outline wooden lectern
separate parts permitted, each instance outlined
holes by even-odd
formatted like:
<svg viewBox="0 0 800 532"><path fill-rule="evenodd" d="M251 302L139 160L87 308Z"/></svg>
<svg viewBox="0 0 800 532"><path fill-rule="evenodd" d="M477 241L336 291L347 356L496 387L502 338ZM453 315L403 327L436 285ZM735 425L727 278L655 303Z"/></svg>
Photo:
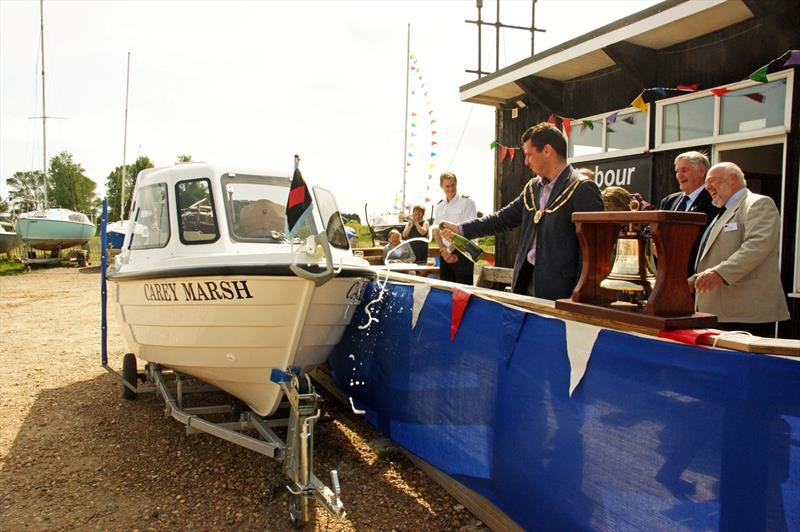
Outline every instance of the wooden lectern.
<svg viewBox="0 0 800 532"><path fill-rule="evenodd" d="M582 270L580 279L570 299L556 300L556 308L659 329L704 328L717 326L717 320L715 315L694 312L694 302L687 282L688 274L687 268L690 252L699 230L705 222L705 213L667 211L615 211L611 212L581 212L572 214L582 251ZM611 258L621 227L630 227L631 225L640 227L649 226L658 260L655 283L645 306L621 309L615 304L617 297L616 291L600 287L600 283L608 276L612 269Z"/></svg>

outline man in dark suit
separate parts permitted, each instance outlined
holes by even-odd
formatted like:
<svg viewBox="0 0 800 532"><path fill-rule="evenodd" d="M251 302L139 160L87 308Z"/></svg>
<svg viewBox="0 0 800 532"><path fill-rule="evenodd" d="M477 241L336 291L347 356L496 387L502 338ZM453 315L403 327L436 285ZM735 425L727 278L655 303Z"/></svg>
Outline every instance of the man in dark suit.
<svg viewBox="0 0 800 532"><path fill-rule="evenodd" d="M566 162L567 140L558 129L547 123L541 123L528 129L522 136L525 164L533 170L537 176L530 180L516 199L495 213L459 224L445 223L445 231L457 232L471 239L479 236L499 233L522 225L522 241L515 257L512 292L553 300L570 296L579 279L582 263L579 243L571 217L573 212L604 211L604 205L599 189L594 181L578 173Z"/></svg>
<svg viewBox="0 0 800 532"><path fill-rule="evenodd" d="M688 265L688 275L692 276L695 272L695 264L701 237L712 220L717 216L719 209L712 204L712 198L704 186L706 174L710 165L706 155L696 151L690 151L679 154L675 160L675 175L680 190L663 198L660 204L660 210L699 212L707 214L705 223L698 233L691 250Z"/></svg>

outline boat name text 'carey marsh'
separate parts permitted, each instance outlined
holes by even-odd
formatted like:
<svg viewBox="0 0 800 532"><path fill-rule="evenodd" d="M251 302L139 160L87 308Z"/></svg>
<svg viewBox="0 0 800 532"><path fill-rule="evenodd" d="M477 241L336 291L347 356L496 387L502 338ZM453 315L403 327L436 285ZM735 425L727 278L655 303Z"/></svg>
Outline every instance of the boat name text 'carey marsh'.
<svg viewBox="0 0 800 532"><path fill-rule="evenodd" d="M253 298L248 288L246 279L239 281L203 281L172 283L165 282L155 283L145 283L143 287L146 300L151 301L205 301L251 299Z"/></svg>

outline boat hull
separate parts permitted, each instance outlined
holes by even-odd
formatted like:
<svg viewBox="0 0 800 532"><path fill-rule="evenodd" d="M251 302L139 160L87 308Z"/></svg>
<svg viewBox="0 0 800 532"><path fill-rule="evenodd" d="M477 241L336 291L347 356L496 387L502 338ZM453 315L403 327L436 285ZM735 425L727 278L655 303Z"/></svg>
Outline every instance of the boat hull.
<svg viewBox="0 0 800 532"><path fill-rule="evenodd" d="M18 236L14 233L0 233L0 253L4 253L15 247L19 244L19 240Z"/></svg>
<svg viewBox="0 0 800 532"><path fill-rule="evenodd" d="M291 366L306 371L324 362L341 337L356 308L364 281L359 278L335 278L318 288L313 282L292 276L208 275L183 277L136 279L123 278L112 281L111 300L130 350L139 358L203 380L237 397L260 415L271 415L280 403L282 392L278 385L270 381L271 368L285 370Z"/></svg>
<svg viewBox="0 0 800 532"><path fill-rule="evenodd" d="M21 240L31 248L48 251L73 247L85 244L95 233L95 225L63 220L21 218L17 220L16 231Z"/></svg>

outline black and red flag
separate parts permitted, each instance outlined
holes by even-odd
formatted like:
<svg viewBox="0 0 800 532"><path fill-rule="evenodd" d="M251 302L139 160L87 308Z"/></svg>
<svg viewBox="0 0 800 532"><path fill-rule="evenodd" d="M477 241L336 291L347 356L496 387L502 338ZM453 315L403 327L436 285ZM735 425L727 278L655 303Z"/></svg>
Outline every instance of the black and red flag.
<svg viewBox="0 0 800 532"><path fill-rule="evenodd" d="M303 178L299 169L299 157L295 155L295 168L290 188L286 209L286 216L287 238L291 238L296 229L302 225L306 218L311 213L312 205L312 200L307 186Z"/></svg>

